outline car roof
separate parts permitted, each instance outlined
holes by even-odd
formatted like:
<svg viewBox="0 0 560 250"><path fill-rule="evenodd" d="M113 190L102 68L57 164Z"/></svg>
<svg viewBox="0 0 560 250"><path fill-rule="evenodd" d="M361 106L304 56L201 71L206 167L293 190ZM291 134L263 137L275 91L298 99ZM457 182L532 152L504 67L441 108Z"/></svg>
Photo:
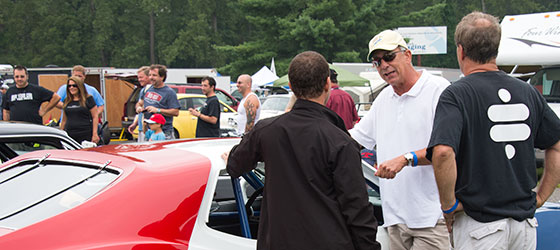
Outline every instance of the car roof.
<svg viewBox="0 0 560 250"><path fill-rule="evenodd" d="M67 133L59 129L47 126L23 122L9 121L0 121L0 136L13 135L31 135L29 136L37 135L41 135L48 134L57 135L65 137L68 137Z"/></svg>
<svg viewBox="0 0 560 250"><path fill-rule="evenodd" d="M176 94L178 99L182 98L197 97L206 98L206 96L202 94L188 94L182 93L178 93Z"/></svg>
<svg viewBox="0 0 560 250"><path fill-rule="evenodd" d="M83 249L97 243L100 238L107 244L120 244L124 246L136 244L148 238L162 240L171 235L179 242L188 242L192 231L192 223L183 227L179 236L165 230L172 227L166 224L153 224L154 220L163 223L169 219L172 223L178 216L180 221L190 221L197 216L200 204L205 191L209 175L225 168L224 162L220 157L222 153L230 150L232 146L239 142L239 138L225 139L198 139L109 145L93 148L72 151L60 150L46 150L30 152L15 158L3 164L3 168L26 162L33 163L46 156L45 164L60 164L58 163L89 165L98 167L108 164L106 168L119 171L119 177L83 203L64 212L34 224L3 234L1 243L10 246L10 239L17 243L17 237L38 237L56 228L65 234L54 234L35 243L31 241L25 243L36 247L41 245L49 249L57 249L61 246L65 246L69 249ZM96 239L84 240L81 235L96 235ZM115 221L124 222L115 227L106 225L114 225ZM75 223L76 219L80 220L78 224Z"/></svg>

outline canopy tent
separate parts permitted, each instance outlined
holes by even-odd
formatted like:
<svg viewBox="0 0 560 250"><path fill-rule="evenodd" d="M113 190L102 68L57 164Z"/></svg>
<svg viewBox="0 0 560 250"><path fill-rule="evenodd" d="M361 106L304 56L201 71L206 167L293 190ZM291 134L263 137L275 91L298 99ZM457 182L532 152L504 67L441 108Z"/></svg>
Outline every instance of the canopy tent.
<svg viewBox="0 0 560 250"><path fill-rule="evenodd" d="M263 66L260 70L251 76L252 80L252 89L254 90L260 87L267 85L269 85L276 80L279 79L277 75L270 70L267 66Z"/></svg>
<svg viewBox="0 0 560 250"><path fill-rule="evenodd" d="M370 81L340 67L335 65L329 64L329 67L337 72L337 76L338 84L341 86L368 86L369 82ZM273 85L276 86L287 86L288 84L288 75L285 75L274 81Z"/></svg>

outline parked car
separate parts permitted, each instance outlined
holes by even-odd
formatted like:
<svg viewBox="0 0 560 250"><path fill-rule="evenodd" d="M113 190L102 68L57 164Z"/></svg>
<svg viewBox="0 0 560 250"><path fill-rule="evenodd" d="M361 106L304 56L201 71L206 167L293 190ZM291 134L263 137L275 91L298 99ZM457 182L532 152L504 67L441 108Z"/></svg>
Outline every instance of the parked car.
<svg viewBox="0 0 560 250"><path fill-rule="evenodd" d="M133 90L127 99L127 100L123 106L122 127L125 128L125 133L128 134L126 129L132 124L136 115L135 105L138 101L139 95L141 88L137 78L137 74L116 74L112 75L106 75L107 78L117 79L120 80L125 81L135 86ZM187 93L202 94L202 90L200 85L175 84L171 83L166 83L166 85L173 89L176 93L180 94ZM217 88L216 91L216 95L221 101L229 106L236 111L239 103L236 99L227 92L221 89ZM135 137L132 134L129 138Z"/></svg>
<svg viewBox="0 0 560 250"><path fill-rule="evenodd" d="M278 94L276 95L269 95L262 104L261 110L260 117L259 119L263 119L280 115L284 113L288 103L292 94Z"/></svg>
<svg viewBox="0 0 560 250"><path fill-rule="evenodd" d="M41 125L19 122L0 121L0 161L4 162L22 154L38 150L49 149L65 149L69 150L82 149L81 145L67 135L65 131L55 128Z"/></svg>
<svg viewBox="0 0 560 250"><path fill-rule="evenodd" d="M259 192L252 192L237 178L232 179L225 172L225 163L219 156L239 142L239 138L207 140L179 140L148 143L113 145L76 151L50 150L25 154L0 166L0 180L3 190L0 197L0 249L219 249L255 249L261 198ZM246 181L264 181L265 173L261 167L249 173ZM244 211L246 206L252 211L249 221ZM381 239L386 238L386 231L380 227ZM251 231L243 231L243 226ZM232 183L239 188L233 189Z"/></svg>
<svg viewBox="0 0 560 250"><path fill-rule="evenodd" d="M203 94L202 89L200 85L173 84L165 84L168 86L173 89L176 93L181 94ZM217 87L215 93L219 100L226 104L232 108L236 111L239 103L239 101L234 97L227 92Z"/></svg>
<svg viewBox="0 0 560 250"><path fill-rule="evenodd" d="M200 110L206 101L206 96L199 94L176 94L180 105L179 111L179 115L173 119L173 125L175 136L175 138L195 138L198 118L192 115L187 109L192 108ZM230 118L234 117L237 113L235 110L220 100L221 113L220 116L220 133L222 137L228 137L231 132L235 131L236 128L231 126L228 122ZM138 130L136 129L133 134L133 138L138 138Z"/></svg>
<svg viewBox="0 0 560 250"><path fill-rule="evenodd" d="M35 151L15 158L0 166L0 184L3 190L0 195L0 249L197 249L255 250L261 199L258 191L265 180L266 171L262 165L240 178L230 178L225 171L225 164L220 155L239 142L239 138L224 138L222 139L180 140L146 143L112 145L70 152L62 150ZM538 234L538 249L555 249L557 230L560 219L558 206L548 204L537 211L536 218L546 218L539 221ZM374 174L376 170L363 161L362 166L366 183L373 188L369 190L370 201L374 205L377 217L381 216L380 198L374 190L376 181ZM377 238L384 249L388 249L388 237L385 229L379 226Z"/></svg>

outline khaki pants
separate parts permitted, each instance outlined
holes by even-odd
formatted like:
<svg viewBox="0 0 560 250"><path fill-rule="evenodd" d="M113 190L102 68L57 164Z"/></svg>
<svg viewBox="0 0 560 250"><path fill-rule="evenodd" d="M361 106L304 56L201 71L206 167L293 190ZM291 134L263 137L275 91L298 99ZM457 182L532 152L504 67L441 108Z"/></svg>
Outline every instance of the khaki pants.
<svg viewBox="0 0 560 250"><path fill-rule="evenodd" d="M426 228L410 229L404 224L398 224L387 227L390 240L390 250L413 250L436 249L450 249L449 235L447 228L443 219L439 219L435 227Z"/></svg>
<svg viewBox="0 0 560 250"><path fill-rule="evenodd" d="M467 215L463 212L456 214L453 226L453 242L456 250L471 249L481 250L492 249L521 249L525 250L536 249L536 233L537 221L534 217L520 222L510 218L500 220L486 223L478 222Z"/></svg>

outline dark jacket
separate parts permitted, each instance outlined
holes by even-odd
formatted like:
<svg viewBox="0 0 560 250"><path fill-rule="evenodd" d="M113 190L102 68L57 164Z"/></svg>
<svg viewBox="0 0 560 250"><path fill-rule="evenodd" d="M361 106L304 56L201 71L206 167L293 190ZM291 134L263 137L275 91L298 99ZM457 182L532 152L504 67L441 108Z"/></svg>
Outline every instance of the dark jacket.
<svg viewBox="0 0 560 250"><path fill-rule="evenodd" d="M246 134L241 143L232 149L228 161L227 169L230 175L236 177L254 168L256 162L263 161L265 165L266 177L257 244L257 248L270 250L283 249L381 249L376 240L377 222L373 214L373 206L369 203L361 166L360 152L356 142L350 138L340 117L326 107L311 101L297 100L292 111L280 116L259 121L253 130Z"/></svg>

